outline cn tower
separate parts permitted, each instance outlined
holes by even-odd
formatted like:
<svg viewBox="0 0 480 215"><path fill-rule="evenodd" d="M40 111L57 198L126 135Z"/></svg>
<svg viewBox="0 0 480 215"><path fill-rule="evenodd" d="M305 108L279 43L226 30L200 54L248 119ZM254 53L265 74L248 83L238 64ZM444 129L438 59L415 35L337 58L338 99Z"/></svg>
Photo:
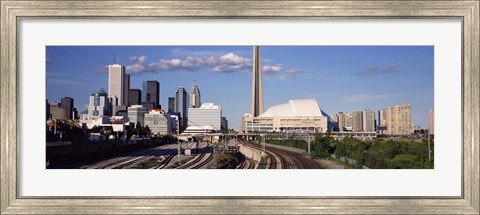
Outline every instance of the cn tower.
<svg viewBox="0 0 480 215"><path fill-rule="evenodd" d="M252 114L255 118L256 117L263 113L264 109L263 100L262 79L262 76L260 60L260 47L258 46L254 46L253 49L252 75Z"/></svg>

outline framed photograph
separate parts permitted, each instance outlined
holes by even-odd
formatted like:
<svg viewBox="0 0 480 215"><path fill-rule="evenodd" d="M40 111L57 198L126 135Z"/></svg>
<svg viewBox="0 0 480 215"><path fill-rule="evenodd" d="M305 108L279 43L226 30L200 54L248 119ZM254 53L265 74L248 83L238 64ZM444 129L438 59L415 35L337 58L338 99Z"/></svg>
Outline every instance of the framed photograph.
<svg viewBox="0 0 480 215"><path fill-rule="evenodd" d="M378 214L479 214L479 94L479 1L185 1L17 1L1 0L1 75L0 79L1 121L1 214L329 214L333 213Z"/></svg>

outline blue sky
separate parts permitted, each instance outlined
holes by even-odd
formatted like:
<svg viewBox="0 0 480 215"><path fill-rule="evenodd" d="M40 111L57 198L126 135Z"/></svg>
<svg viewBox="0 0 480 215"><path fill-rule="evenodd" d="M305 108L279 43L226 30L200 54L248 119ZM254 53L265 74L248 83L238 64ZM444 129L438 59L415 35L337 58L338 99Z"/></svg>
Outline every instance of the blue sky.
<svg viewBox="0 0 480 215"><path fill-rule="evenodd" d="M428 127L428 110L434 106L434 46L261 46L261 62L263 69L263 86L265 109L276 104L284 103L291 99L311 98L317 100L321 109L330 115L334 113L368 109L375 111L388 106L407 103L412 106L412 122L423 127ZM49 102L60 101L61 97L69 96L74 98L76 110L83 111L91 93L101 88L108 90L108 75L106 66L114 62L114 52L119 58L120 64L125 65L131 76L131 88L141 89L143 81L157 79L160 83L160 102L163 108L167 107L167 98L173 96L178 86L183 86L189 91L195 78L200 89L202 103L211 102L222 106L223 115L227 117L231 128L240 129L242 114L251 112L251 68L252 46L47 46L46 53L47 98Z"/></svg>

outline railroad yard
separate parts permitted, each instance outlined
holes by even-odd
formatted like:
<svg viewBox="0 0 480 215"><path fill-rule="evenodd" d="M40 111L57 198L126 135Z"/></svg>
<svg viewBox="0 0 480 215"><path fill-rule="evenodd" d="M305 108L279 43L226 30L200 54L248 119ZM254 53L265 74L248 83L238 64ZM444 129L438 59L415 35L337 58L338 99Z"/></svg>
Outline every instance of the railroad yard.
<svg viewBox="0 0 480 215"><path fill-rule="evenodd" d="M81 169L213 169L229 167L228 169L318 169L322 169L322 166L305 155L286 150L265 146L247 141L243 140L231 140L230 142L222 144L214 144L203 142L168 144L127 153L111 158L99 161L91 162L80 166ZM228 164L218 164L225 160L225 156L229 157Z"/></svg>

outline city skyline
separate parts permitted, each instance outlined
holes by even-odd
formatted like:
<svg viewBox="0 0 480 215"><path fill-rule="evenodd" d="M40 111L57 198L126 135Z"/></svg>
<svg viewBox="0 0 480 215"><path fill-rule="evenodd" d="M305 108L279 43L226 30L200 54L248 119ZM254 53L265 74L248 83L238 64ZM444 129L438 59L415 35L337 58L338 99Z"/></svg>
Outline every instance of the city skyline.
<svg viewBox="0 0 480 215"><path fill-rule="evenodd" d="M412 106L412 123L428 128L429 109L433 108L433 46L262 46L261 61L263 76L263 93L265 109L292 99L311 98L317 100L321 108L329 115L341 112L352 112L356 110L370 109L374 112L387 107L407 103ZM202 92L202 102L221 105L223 114L228 120L232 128L239 129L242 115L251 112L252 52L251 46L212 46L208 47L194 46L175 47L171 46L139 46L135 47L85 46L79 47L47 46L47 98L49 102L59 101L63 97L69 96L75 99L74 103L79 113L83 111L90 95L102 88L107 89L108 81L107 66L113 64L112 57L116 52L118 63L126 67L126 73L130 75L130 89L142 89L142 83L149 80L156 80L160 82L160 103L163 109L167 109L167 98L172 97L180 86L189 89L194 79Z"/></svg>

